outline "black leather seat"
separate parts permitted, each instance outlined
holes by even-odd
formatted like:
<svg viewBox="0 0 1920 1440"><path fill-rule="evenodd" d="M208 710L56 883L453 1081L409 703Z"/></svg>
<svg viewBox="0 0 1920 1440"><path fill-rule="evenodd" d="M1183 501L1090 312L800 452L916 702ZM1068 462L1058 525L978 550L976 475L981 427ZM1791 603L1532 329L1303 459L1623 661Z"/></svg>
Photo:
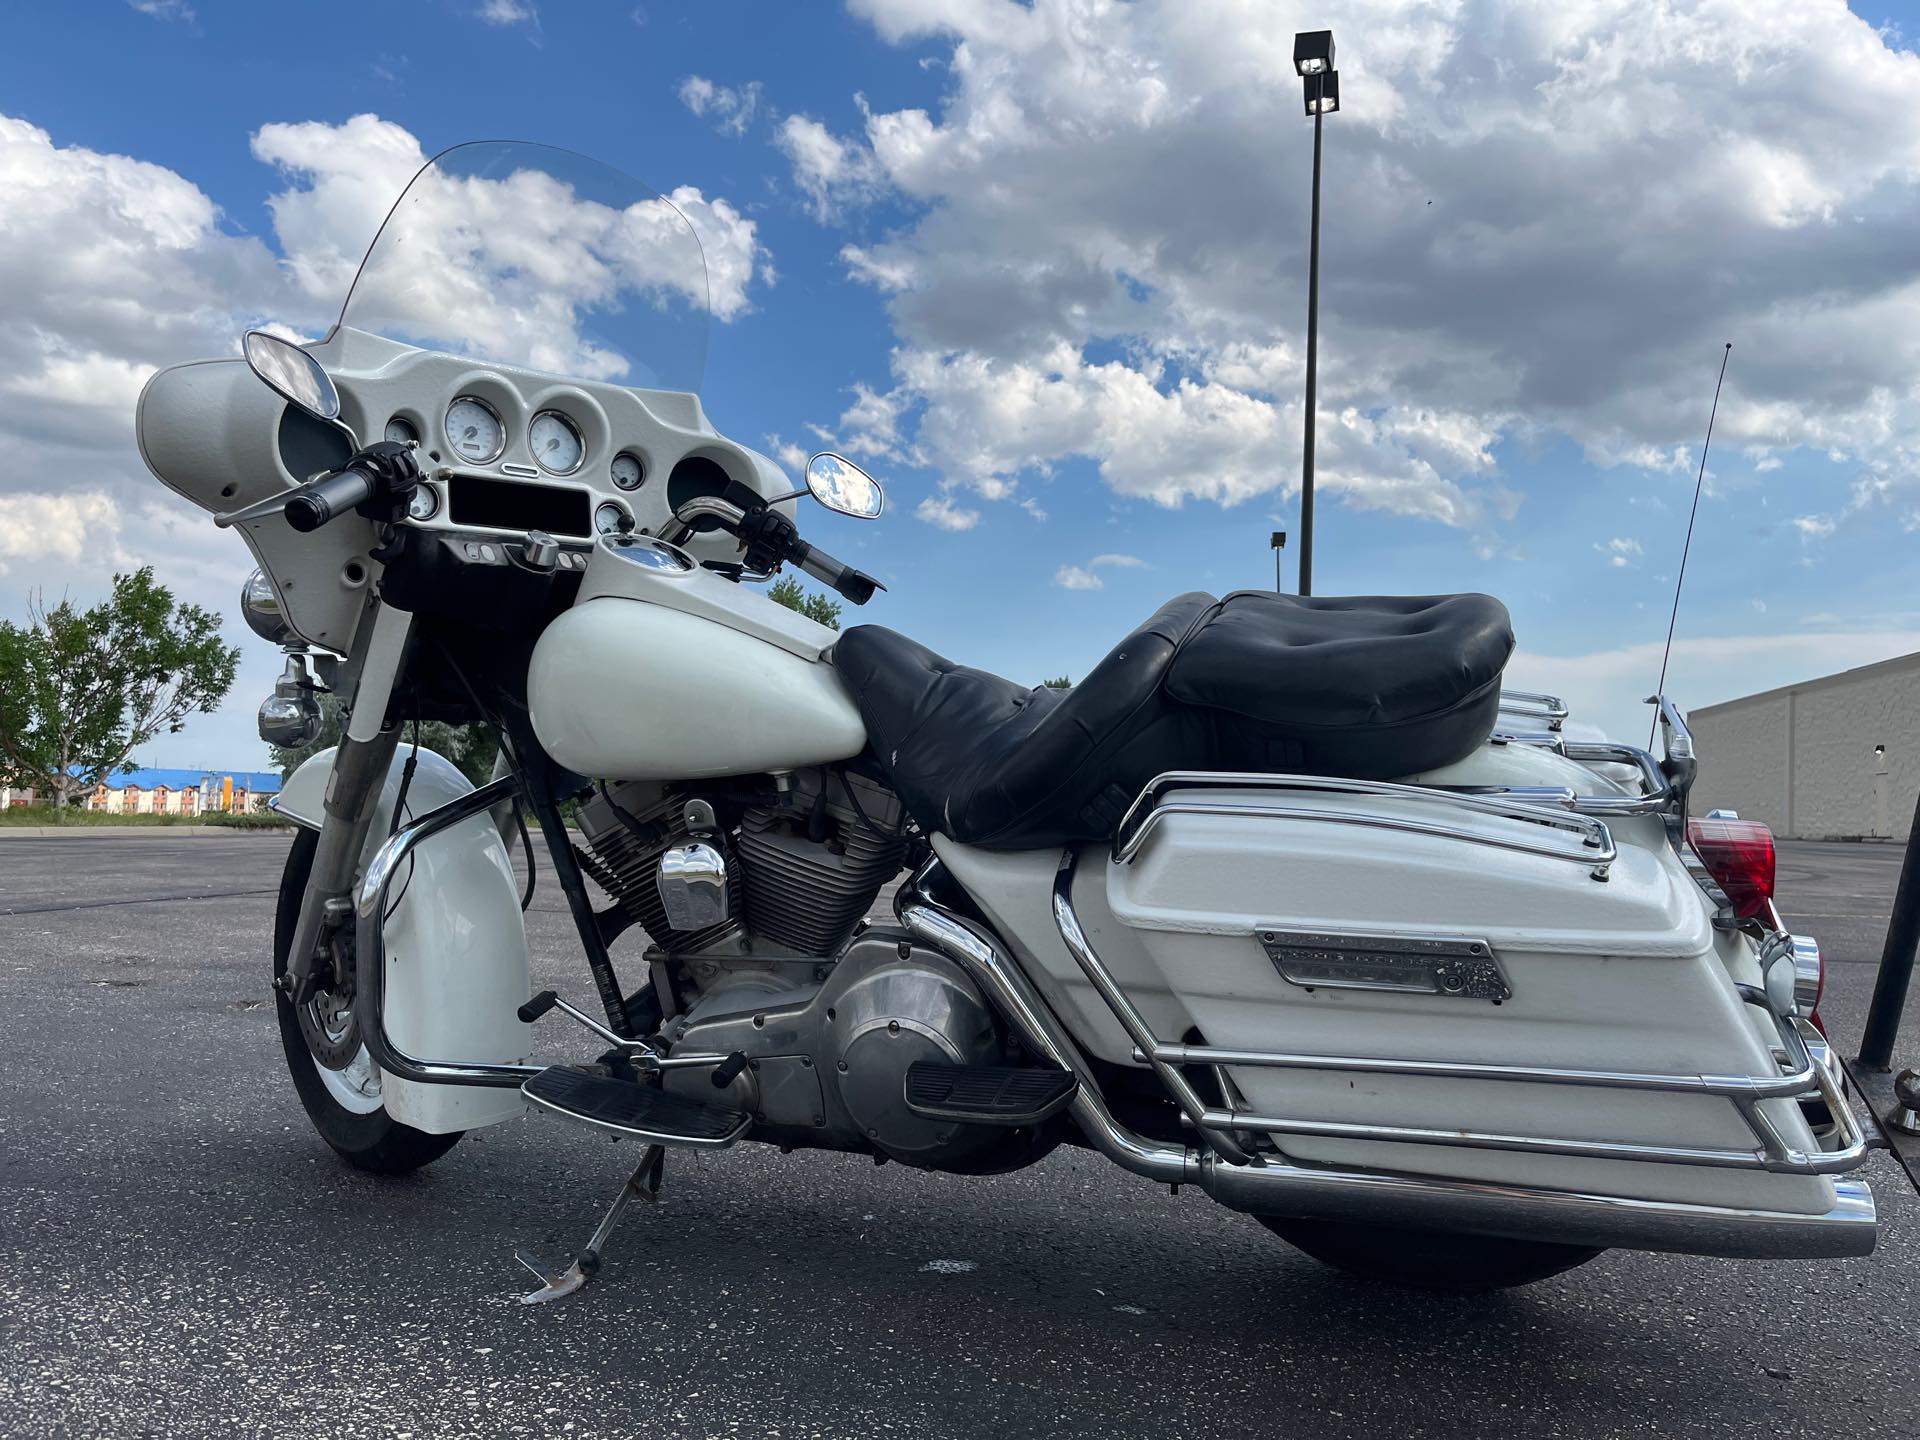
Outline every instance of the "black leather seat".
<svg viewBox="0 0 1920 1440"><path fill-rule="evenodd" d="M864 717L873 751L895 790L923 828L989 849L1027 849L1108 837L1146 782L1167 770L1253 770L1387 778L1450 763L1486 740L1497 714L1500 676L1514 643L1505 606L1483 594L1418 597L1296 597L1248 590L1223 599L1198 591L1170 600L1070 691L1028 688L952 662L888 628L862 625L841 635L833 659Z"/></svg>

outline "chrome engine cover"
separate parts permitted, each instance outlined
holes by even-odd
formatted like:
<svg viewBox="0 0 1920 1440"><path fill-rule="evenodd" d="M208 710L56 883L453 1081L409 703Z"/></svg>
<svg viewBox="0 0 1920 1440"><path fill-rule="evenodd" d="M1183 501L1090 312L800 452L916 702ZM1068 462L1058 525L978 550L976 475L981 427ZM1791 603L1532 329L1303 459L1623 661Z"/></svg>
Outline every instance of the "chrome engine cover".
<svg viewBox="0 0 1920 1440"><path fill-rule="evenodd" d="M919 945L904 931L875 927L853 940L821 983L783 986L770 970L729 969L685 1015L669 1023L665 1032L675 1048L717 1053L743 1052L752 1062L718 1098L705 1071L669 1071L665 1084L670 1090L743 1108L755 1116L755 1139L876 1152L925 1169L962 1166L1006 1137L1002 1129L927 1120L907 1110L904 1094L905 1071L918 1060L970 1065L999 1063L1004 1041L992 1009L965 972L937 952Z"/></svg>

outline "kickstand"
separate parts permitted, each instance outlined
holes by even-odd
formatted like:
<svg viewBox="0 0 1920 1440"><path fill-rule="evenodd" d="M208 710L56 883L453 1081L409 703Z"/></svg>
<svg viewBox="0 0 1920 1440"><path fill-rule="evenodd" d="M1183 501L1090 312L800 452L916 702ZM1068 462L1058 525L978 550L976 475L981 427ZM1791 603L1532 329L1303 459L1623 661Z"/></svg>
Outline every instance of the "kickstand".
<svg viewBox="0 0 1920 1440"><path fill-rule="evenodd" d="M523 1304L539 1304L565 1297L580 1289L599 1268L604 1247L632 1201L637 1198L649 1203L656 1202L660 1186L665 1152L661 1145L648 1145L639 1164L625 1183L605 1216L579 1255L563 1267L549 1267L526 1249L516 1250L516 1259L543 1281L541 1288L520 1297Z"/></svg>

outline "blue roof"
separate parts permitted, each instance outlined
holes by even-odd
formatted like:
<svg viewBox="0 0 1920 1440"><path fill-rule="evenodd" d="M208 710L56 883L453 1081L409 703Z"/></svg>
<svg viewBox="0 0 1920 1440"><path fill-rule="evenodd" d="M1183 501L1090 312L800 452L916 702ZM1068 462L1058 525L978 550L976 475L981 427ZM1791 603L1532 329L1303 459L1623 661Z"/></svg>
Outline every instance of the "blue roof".
<svg viewBox="0 0 1920 1440"><path fill-rule="evenodd" d="M137 770L114 772L105 779L108 788L117 789L133 786L144 789L153 789L163 785L170 789L198 789L204 781L211 780L217 787L230 777L236 789L243 789L255 794L278 793L281 788L281 778L277 772L264 772L163 768L142 768Z"/></svg>

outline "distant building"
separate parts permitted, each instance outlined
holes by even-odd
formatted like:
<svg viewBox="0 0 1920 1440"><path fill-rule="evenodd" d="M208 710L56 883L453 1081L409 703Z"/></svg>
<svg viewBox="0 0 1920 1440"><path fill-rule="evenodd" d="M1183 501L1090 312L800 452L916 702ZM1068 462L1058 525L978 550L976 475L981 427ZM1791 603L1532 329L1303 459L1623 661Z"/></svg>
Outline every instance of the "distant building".
<svg viewBox="0 0 1920 1440"><path fill-rule="evenodd" d="M1743 818L1761 820L1783 837L1907 840L1920 788L1920 652L1692 711L1688 715L1701 763L1691 808L1698 815L1711 808L1735 809Z"/></svg>
<svg viewBox="0 0 1920 1440"><path fill-rule="evenodd" d="M253 813L265 809L268 800L280 791L280 776L274 772L223 771L192 769L147 768L112 773L80 802L86 810L130 814L200 815L210 813ZM33 805L37 800L33 788L0 787L0 808Z"/></svg>

